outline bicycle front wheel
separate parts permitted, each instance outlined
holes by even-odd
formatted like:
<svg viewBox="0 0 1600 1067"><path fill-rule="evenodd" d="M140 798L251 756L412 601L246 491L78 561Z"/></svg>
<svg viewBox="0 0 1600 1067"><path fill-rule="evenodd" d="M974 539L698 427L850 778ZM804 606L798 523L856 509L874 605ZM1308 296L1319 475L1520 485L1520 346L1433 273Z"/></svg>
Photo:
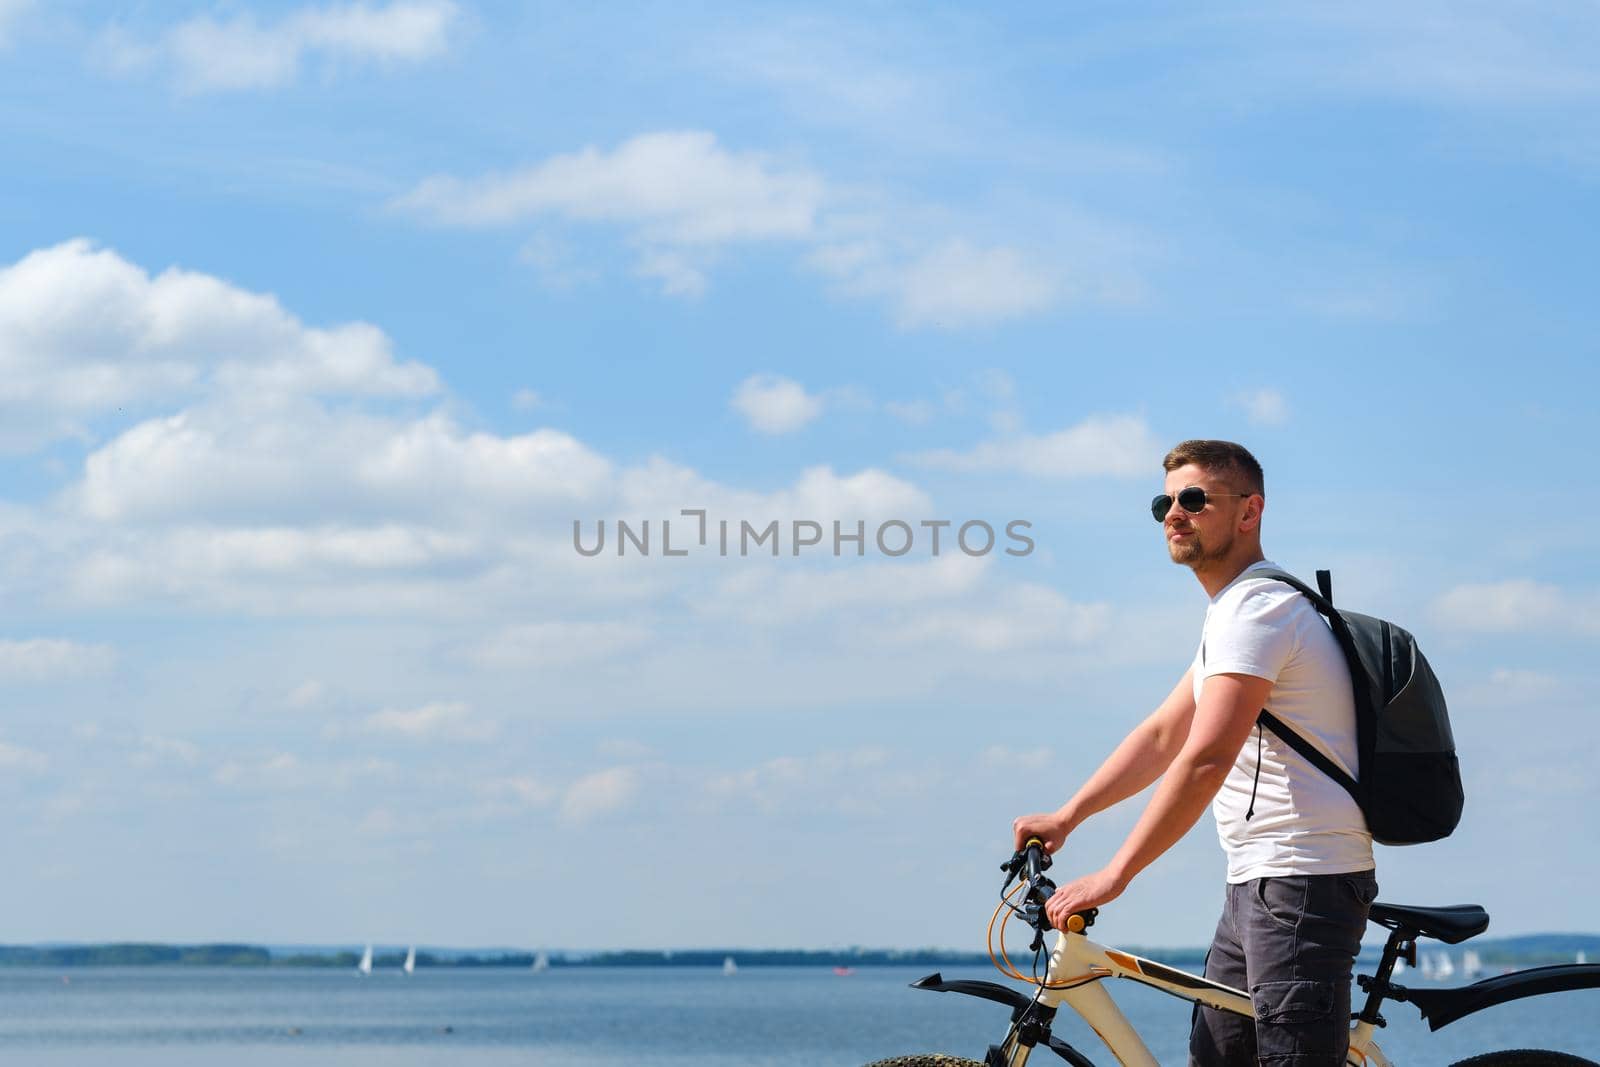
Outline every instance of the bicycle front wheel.
<svg viewBox="0 0 1600 1067"><path fill-rule="evenodd" d="M1451 1067L1600 1067L1591 1060L1568 1054L1546 1050L1518 1049L1481 1054L1458 1062Z"/></svg>
<svg viewBox="0 0 1600 1067"><path fill-rule="evenodd" d="M865 1067L985 1067L980 1061L939 1053L926 1053L894 1057L875 1061Z"/></svg>

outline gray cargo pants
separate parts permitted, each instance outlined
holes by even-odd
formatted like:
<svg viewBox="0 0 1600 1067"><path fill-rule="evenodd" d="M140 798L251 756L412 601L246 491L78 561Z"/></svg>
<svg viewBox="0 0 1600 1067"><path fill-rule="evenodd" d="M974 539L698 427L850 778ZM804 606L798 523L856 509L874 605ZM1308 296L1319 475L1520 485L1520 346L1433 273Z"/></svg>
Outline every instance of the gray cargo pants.
<svg viewBox="0 0 1600 1067"><path fill-rule="evenodd" d="M1284 1067L1337 1067L1344 1064L1349 1035L1352 967L1378 886L1372 870L1358 873L1264 878L1227 886L1224 910L1206 960L1205 977L1250 993L1255 1019L1196 1006L1191 1027L1190 1067L1245 1067L1256 1064Z"/></svg>

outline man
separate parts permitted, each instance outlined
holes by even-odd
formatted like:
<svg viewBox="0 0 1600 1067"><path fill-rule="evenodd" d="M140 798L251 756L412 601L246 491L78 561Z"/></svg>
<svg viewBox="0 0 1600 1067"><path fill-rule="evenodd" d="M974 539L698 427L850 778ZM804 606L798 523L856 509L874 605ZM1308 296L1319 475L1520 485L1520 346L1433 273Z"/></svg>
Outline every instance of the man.
<svg viewBox="0 0 1600 1067"><path fill-rule="evenodd" d="M1190 1064L1342 1065L1348 1042L1351 969L1376 891L1370 835L1357 805L1345 790L1255 721L1266 707L1351 774L1356 772L1355 712L1348 668L1335 638L1311 602L1279 581L1250 575L1253 568L1268 567L1259 540L1265 493L1261 466L1245 448L1231 442L1196 440L1180 443L1164 459L1165 491L1154 503L1172 561L1190 567L1210 598L1199 648L1189 670L1155 711L1133 730L1072 798L1055 813L1024 816L1013 822L1017 846L1037 835L1053 853L1084 819L1160 781L1136 826L1106 868L1062 886L1047 904L1047 914L1059 928L1071 913L1104 904L1120 895L1135 876L1182 837L1210 804L1228 863L1224 909L1205 966L1206 977L1250 993L1255 1019L1197 1007L1191 1035Z"/></svg>

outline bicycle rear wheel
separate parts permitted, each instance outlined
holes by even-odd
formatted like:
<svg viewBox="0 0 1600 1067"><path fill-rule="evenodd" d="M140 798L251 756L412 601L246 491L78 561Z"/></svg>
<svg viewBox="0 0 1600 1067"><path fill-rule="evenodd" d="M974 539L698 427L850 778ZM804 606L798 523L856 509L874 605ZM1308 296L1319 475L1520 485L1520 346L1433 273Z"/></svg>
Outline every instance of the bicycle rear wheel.
<svg viewBox="0 0 1600 1067"><path fill-rule="evenodd" d="M984 1067L980 1061L939 1053L926 1053L895 1057L876 1061L865 1067Z"/></svg>
<svg viewBox="0 0 1600 1067"><path fill-rule="evenodd" d="M1451 1067L1600 1067L1591 1060L1568 1054L1546 1050L1518 1049L1481 1054L1458 1062Z"/></svg>

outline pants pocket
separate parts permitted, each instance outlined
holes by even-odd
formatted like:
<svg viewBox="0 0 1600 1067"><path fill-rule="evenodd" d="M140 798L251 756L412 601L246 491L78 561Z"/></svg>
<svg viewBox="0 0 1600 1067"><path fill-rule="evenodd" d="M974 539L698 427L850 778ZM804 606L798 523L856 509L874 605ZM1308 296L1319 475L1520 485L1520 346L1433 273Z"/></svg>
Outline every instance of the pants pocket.
<svg viewBox="0 0 1600 1067"><path fill-rule="evenodd" d="M1371 873L1340 876L1340 882L1351 897L1361 908L1366 909L1375 901L1378 894L1378 886L1375 879Z"/></svg>
<svg viewBox="0 0 1600 1067"><path fill-rule="evenodd" d="M1304 877L1257 878L1252 894L1265 918L1283 931L1295 931L1305 910L1307 882Z"/></svg>
<svg viewBox="0 0 1600 1067"><path fill-rule="evenodd" d="M1320 1062L1314 1058L1338 1054L1348 1039L1348 1020L1337 1017L1335 984L1329 981L1291 980L1258 983L1251 988L1251 1000L1256 1019L1257 1053L1263 1063L1277 1061L1287 1063Z"/></svg>

